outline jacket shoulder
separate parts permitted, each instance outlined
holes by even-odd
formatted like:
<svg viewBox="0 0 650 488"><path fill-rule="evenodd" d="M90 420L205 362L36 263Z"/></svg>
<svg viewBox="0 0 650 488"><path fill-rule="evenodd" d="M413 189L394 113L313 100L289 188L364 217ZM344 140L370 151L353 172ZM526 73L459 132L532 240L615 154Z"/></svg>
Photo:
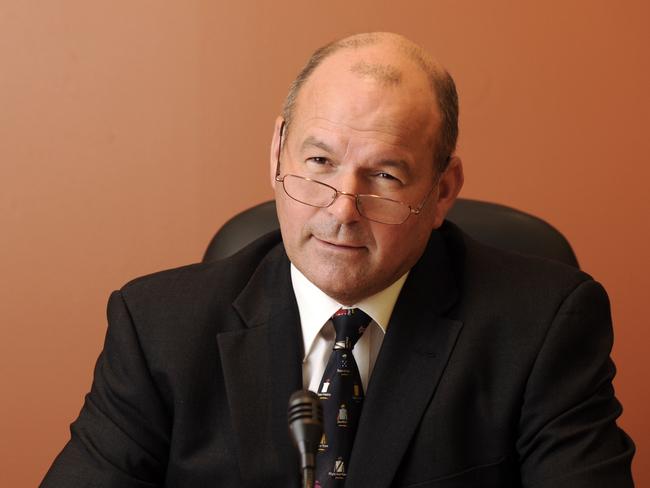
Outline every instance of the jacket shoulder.
<svg viewBox="0 0 650 488"><path fill-rule="evenodd" d="M565 295L584 282L594 280L589 274L573 266L552 259L500 249L482 243L471 238L456 226L450 226L444 231L448 248L465 291L479 287L484 290L497 292L501 290L513 295L529 293L542 293L544 289L549 293Z"/></svg>
<svg viewBox="0 0 650 488"><path fill-rule="evenodd" d="M259 238L232 256L217 261L197 263L157 272L136 278L125 284L120 291L126 302L136 308L167 307L172 304L193 304L202 303L207 300L216 305L225 301L230 303L246 285L264 259L282 259L285 255L279 231L274 231Z"/></svg>

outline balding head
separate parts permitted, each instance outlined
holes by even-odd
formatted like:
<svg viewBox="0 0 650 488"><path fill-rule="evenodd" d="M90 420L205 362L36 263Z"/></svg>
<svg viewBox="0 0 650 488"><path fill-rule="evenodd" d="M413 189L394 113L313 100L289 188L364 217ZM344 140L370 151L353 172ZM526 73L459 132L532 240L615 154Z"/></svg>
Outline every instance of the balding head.
<svg viewBox="0 0 650 488"><path fill-rule="evenodd" d="M283 116L276 119L270 154L269 166L285 251L292 263L306 278L339 303L351 305L384 289L411 269L422 255L433 230L440 226L463 184L461 160L455 156L447 163L455 144L457 112L455 90L449 76L418 47L395 34L363 34L335 42L317 51L292 86ZM283 138L282 126L291 125ZM443 161L447 169L439 172Z"/></svg>
<svg viewBox="0 0 650 488"><path fill-rule="evenodd" d="M355 51L355 61L350 64L349 70L360 77L368 78L384 86L398 86L404 82L405 76L414 76L414 71L408 69L407 64L415 65L420 73L426 76L433 95L433 111L440 120L438 132L434 142L434 165L440 171L444 171L455 149L458 133L458 98L453 80L446 70L419 46L402 36L392 33L375 32L354 35L328 44L315 51L292 84L283 108L283 116L288 131L293 120L301 89L317 68L333 55L345 50ZM364 56L364 53L374 53L374 56ZM430 101L423 98L423 103Z"/></svg>

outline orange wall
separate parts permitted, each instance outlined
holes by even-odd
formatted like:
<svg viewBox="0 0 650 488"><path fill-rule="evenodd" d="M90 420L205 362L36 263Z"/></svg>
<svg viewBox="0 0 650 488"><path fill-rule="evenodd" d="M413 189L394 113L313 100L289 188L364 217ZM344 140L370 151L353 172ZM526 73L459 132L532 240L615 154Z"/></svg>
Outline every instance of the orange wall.
<svg viewBox="0 0 650 488"><path fill-rule="evenodd" d="M634 465L638 486L650 484L650 430L643 420L648 407L648 327L644 304L649 292L650 142L649 4L646 0L604 1L427 0L419 2L333 0L329 2L116 0L109 2L23 0L0 2L0 458L0 486L35 486L67 438L69 424L79 411L105 331L105 303L109 293L134 276L198 260L214 230L235 212L270 197L266 157L273 123L288 84L312 49L336 37L367 29L399 31L436 53L457 79L462 107L460 154L466 162L466 196L504 203L532 212L554 223L572 241L583 266L606 285L612 299L616 338L614 357L620 370L615 385L626 410L620 422L637 441L639 452Z"/></svg>

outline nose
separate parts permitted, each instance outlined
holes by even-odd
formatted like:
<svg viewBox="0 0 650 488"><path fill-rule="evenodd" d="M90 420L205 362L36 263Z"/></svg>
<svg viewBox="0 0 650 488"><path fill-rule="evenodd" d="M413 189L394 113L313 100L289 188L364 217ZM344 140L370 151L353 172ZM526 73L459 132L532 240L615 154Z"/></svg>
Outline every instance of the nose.
<svg viewBox="0 0 650 488"><path fill-rule="evenodd" d="M339 193L339 194L334 202L328 209L331 214L334 215L341 224L347 224L358 221L361 217L356 207L356 201L355 196L345 193Z"/></svg>
<svg viewBox="0 0 650 488"><path fill-rule="evenodd" d="M359 192L359 186L354 176L345 178L336 199L329 208L329 212L336 217L341 224L349 224L360 220L361 218L356 206L356 199L355 194Z"/></svg>

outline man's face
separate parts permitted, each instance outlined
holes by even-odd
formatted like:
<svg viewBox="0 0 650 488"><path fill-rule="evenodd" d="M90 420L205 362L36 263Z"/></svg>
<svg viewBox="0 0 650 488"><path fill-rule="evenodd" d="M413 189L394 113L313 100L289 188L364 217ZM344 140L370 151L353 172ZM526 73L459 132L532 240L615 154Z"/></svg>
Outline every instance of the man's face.
<svg viewBox="0 0 650 488"><path fill-rule="evenodd" d="M340 195L329 208L315 208L296 202L287 196L281 184L274 181L277 209L285 248L292 263L312 282L327 294L341 303L350 305L387 287L412 267L421 255L432 229L440 225L459 188L450 189L444 179L438 185L433 160L434 143L440 123L435 100L425 75L415 66L404 60L387 58L378 48L359 51L343 50L327 59L315 71L299 93L292 123L280 156L280 175L293 174L318 180L347 193L373 194L404 202L415 208L432 192L419 215L412 215L401 225L391 225L370 221L359 215L352 197ZM368 74L372 69L350 70L360 62L367 64L389 62L401 72L399 83ZM280 122L278 118L271 157L271 173L275 175Z"/></svg>

